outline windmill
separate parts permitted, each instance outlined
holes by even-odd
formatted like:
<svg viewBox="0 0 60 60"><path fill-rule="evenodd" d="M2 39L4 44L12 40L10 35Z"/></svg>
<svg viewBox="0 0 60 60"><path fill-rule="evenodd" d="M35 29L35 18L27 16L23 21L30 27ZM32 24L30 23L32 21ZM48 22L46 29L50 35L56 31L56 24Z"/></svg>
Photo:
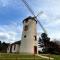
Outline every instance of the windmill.
<svg viewBox="0 0 60 60"><path fill-rule="evenodd" d="M36 24L38 23L44 32L45 34L46 32L46 31L42 24L41 23L37 18L39 15L43 13L44 12L40 12L36 17L34 13L34 12L29 5L25 0L21 0L25 5L33 16L34 17L29 16L29 17L23 20L23 29L21 41L20 52L31 53L35 54L33 53L37 54L37 37Z"/></svg>
<svg viewBox="0 0 60 60"><path fill-rule="evenodd" d="M36 18L44 12L42 11L37 14L37 17L34 13L34 12L30 6L25 0L21 0L25 5L31 14L33 15L35 19L38 23L44 32L44 33L48 34L47 33L45 29L41 23L41 22Z"/></svg>

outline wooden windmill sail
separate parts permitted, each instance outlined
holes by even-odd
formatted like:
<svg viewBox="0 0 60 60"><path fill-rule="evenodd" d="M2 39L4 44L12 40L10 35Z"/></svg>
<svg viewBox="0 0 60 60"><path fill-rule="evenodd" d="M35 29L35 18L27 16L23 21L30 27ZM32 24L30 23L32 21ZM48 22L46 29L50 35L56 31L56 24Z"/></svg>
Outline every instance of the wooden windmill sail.
<svg viewBox="0 0 60 60"><path fill-rule="evenodd" d="M34 13L34 12L30 6L27 2L26 0L21 0L25 5L29 11L33 16L40 26L44 32L44 33L48 34L47 33L45 29L41 23L37 18L39 15L43 13L43 11L41 11L41 12L37 14L37 17Z"/></svg>
<svg viewBox="0 0 60 60"><path fill-rule="evenodd" d="M25 0L21 0L25 5L31 13L33 16L33 17L30 16L23 20L23 29L21 41L20 52L29 53L35 54L33 53L37 54L37 35L36 24L38 23L43 30L45 34L46 32L46 31L41 23L37 18L38 15L42 13L41 11L36 17L34 13L34 12L29 5Z"/></svg>

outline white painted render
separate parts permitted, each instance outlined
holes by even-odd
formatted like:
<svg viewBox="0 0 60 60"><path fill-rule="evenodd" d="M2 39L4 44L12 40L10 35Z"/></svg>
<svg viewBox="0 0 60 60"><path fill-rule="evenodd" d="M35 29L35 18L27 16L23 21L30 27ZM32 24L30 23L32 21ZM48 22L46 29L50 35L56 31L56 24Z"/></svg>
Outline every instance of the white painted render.
<svg viewBox="0 0 60 60"><path fill-rule="evenodd" d="M19 44L13 44L12 47L12 53L20 52L19 51L19 46L20 48ZM14 45L16 45L15 48L14 50Z"/></svg>
<svg viewBox="0 0 60 60"><path fill-rule="evenodd" d="M31 53L33 54L34 52L34 46L37 46L37 40L36 42L34 36L37 36L36 25L36 21L34 20L29 19L28 22L29 23L25 23L24 21L23 28L23 29L21 41L20 52ZM27 25L28 25L28 30L26 31L24 31L24 26ZM26 38L24 38L24 35L26 35Z"/></svg>
<svg viewBox="0 0 60 60"><path fill-rule="evenodd" d="M20 46L19 44L14 44L13 45L9 45L7 49L7 53L15 53L19 52ZM17 45L15 46L15 50L14 48L14 45ZM12 47L11 48L11 46L12 46ZM11 50L11 51L10 52L10 50Z"/></svg>

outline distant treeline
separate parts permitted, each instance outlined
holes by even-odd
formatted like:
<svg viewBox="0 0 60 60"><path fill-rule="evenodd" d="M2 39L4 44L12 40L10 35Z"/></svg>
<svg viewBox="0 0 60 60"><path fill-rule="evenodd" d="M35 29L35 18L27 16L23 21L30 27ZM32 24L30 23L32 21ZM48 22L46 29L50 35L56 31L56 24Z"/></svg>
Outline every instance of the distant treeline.
<svg viewBox="0 0 60 60"><path fill-rule="evenodd" d="M44 44L43 54L44 53L49 53L56 54L60 54L60 45L54 41L50 41L50 38L46 35L48 34L42 33L40 38L39 39L39 44L42 43ZM57 40L56 39L56 41L57 41ZM41 41L42 41L43 42L41 42Z"/></svg>
<svg viewBox="0 0 60 60"><path fill-rule="evenodd" d="M7 48L9 44L4 42L2 43L0 40L0 52L4 53L7 52Z"/></svg>

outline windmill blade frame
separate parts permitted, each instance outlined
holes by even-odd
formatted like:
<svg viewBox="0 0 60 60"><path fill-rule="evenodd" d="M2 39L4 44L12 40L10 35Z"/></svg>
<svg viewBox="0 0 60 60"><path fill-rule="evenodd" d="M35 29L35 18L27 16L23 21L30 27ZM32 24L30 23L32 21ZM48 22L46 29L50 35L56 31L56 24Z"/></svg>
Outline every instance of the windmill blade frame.
<svg viewBox="0 0 60 60"><path fill-rule="evenodd" d="M39 12L36 16L37 17L43 13L43 11Z"/></svg>
<svg viewBox="0 0 60 60"><path fill-rule="evenodd" d="M34 12L27 2L25 0L21 0L25 5L27 8L31 13L34 17L36 21L37 21L44 32L45 33L47 34L45 29L41 23L37 18L37 17L41 12L36 16L35 16Z"/></svg>
<svg viewBox="0 0 60 60"><path fill-rule="evenodd" d="M45 29L39 20L37 20L37 21L42 29L43 29L44 33L48 34L47 33Z"/></svg>
<svg viewBox="0 0 60 60"><path fill-rule="evenodd" d="M25 5L29 11L30 11L33 16L34 14L34 18L35 16L34 12L29 5L25 0L21 0Z"/></svg>

